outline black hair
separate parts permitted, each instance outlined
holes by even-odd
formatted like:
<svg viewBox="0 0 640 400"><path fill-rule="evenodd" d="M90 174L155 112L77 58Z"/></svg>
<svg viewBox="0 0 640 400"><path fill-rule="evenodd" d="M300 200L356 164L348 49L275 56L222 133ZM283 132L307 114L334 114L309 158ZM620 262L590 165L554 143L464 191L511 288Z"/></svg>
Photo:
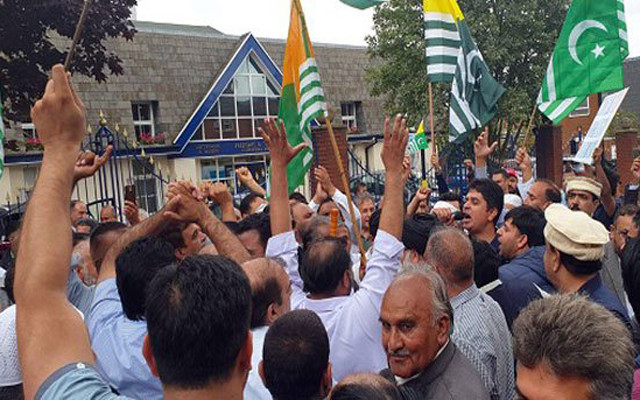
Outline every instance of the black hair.
<svg viewBox="0 0 640 400"><path fill-rule="evenodd" d="M334 387L331 393L330 400L400 400L403 398L399 390L395 385L388 381L384 385L382 384L362 382L351 382L344 384L340 383Z"/></svg>
<svg viewBox="0 0 640 400"><path fill-rule="evenodd" d="M159 270L175 261L174 248L166 241L156 237L144 237L129 244L116 259L116 283L125 315L131 320L144 320L145 308L145 296L150 282Z"/></svg>
<svg viewBox="0 0 640 400"><path fill-rule="evenodd" d="M622 275L625 291L628 296L631 305L637 320L640 319L640 239L635 238L633 239L629 239L623 251L621 258L621 265Z"/></svg>
<svg viewBox="0 0 640 400"><path fill-rule="evenodd" d="M320 211L321 209L325 204L332 203L335 205L335 203L331 197L326 197L318 206L317 210L317 214L321 216Z"/></svg>
<svg viewBox="0 0 640 400"><path fill-rule="evenodd" d="M11 303L15 303L14 288L16 261L13 258L7 266L5 275L4 280L4 289Z"/></svg>
<svg viewBox="0 0 640 400"><path fill-rule="evenodd" d="M496 224L502 212L504 204L504 194L500 186L491 180L487 179L476 179L469 184L469 191L474 190L481 194L487 204L487 210L495 209L497 211L493 223Z"/></svg>
<svg viewBox="0 0 640 400"><path fill-rule="evenodd" d="M474 281L479 288L498 279L498 272L501 261L499 257L488 242L472 239L472 242L474 254Z"/></svg>
<svg viewBox="0 0 640 400"><path fill-rule="evenodd" d="M192 255L163 269L156 274L149 287L146 304L146 316L149 339L162 385L183 389L199 389L212 382L223 382L229 379L239 354L247 338L251 314L251 292L248 278L237 263L223 256Z"/></svg>
<svg viewBox="0 0 640 400"><path fill-rule="evenodd" d="M79 243L83 241L89 240L91 234L85 233L72 232L72 246L74 247Z"/></svg>
<svg viewBox="0 0 640 400"><path fill-rule="evenodd" d="M257 199L263 197L254 193L250 193L241 200L239 207L240 212L244 215L250 214L249 213L251 208L251 204Z"/></svg>
<svg viewBox="0 0 640 400"><path fill-rule="evenodd" d="M322 398L321 388L324 375L328 367L329 357L329 339L325 328L321 320L314 312L307 310L294 310L277 319L267 332L264 343L263 352L263 365L265 385L275 400L286 400L317 399Z"/></svg>
<svg viewBox="0 0 640 400"><path fill-rule="evenodd" d="M502 169L497 169L492 172L491 175L491 176L499 174L502 175L505 180L509 178L509 176L508 172L504 169L500 168Z"/></svg>
<svg viewBox="0 0 640 400"><path fill-rule="evenodd" d="M174 250L180 249L186 246L186 244L182 235L183 230L189 225L184 222L178 222L171 225L164 230L160 235L161 238L165 240L171 244Z"/></svg>
<svg viewBox="0 0 640 400"><path fill-rule="evenodd" d="M120 222L114 221L99 224L97 228L93 230L91 234L89 239L90 245L90 253L97 271L100 272L101 264L104 254L101 254L100 257L96 257L98 250L102 247L103 243L103 237L111 232L115 232L122 231L126 230L126 225ZM109 249L101 249L105 253Z"/></svg>
<svg viewBox="0 0 640 400"><path fill-rule="evenodd" d="M234 233L237 235L253 230L256 230L259 234L262 245L266 250L267 242L271 236L270 217L267 213L262 212L250 215L240 221L234 229Z"/></svg>
<svg viewBox="0 0 640 400"><path fill-rule="evenodd" d="M440 195L438 200L447 202L451 202L455 201L459 202L460 205L462 205L462 201L461 196L452 191L448 191L448 192L443 193Z"/></svg>
<svg viewBox="0 0 640 400"><path fill-rule="evenodd" d="M332 238L322 238L308 243L302 257L302 262L299 267L299 271L304 284L304 291L314 294L333 294L338 285L343 277L345 272L350 268L351 262L350 256L343 243L336 239Z"/></svg>
<svg viewBox="0 0 640 400"><path fill-rule="evenodd" d="M92 219L88 218L84 218L78 220L75 225L76 227L81 226L86 226L90 227L90 233L95 229L97 228L99 223Z"/></svg>
<svg viewBox="0 0 640 400"><path fill-rule="evenodd" d="M276 277L274 276L270 276L258 287L254 287L251 294L252 300L252 306L251 323L250 328L253 329L266 325L266 319L268 307L273 303L281 305L283 301L282 296L282 289Z"/></svg>
<svg viewBox="0 0 640 400"><path fill-rule="evenodd" d="M377 208L373 213L370 218L369 223L369 233L374 237L376 236L379 226L380 218L382 210L381 208Z"/></svg>
<svg viewBox="0 0 640 400"><path fill-rule="evenodd" d="M562 195L560 190L557 185L552 180L540 178L534 182L539 182L547 184L547 189L545 190L545 194L546 200L552 203L562 203Z"/></svg>
<svg viewBox="0 0 640 400"><path fill-rule="evenodd" d="M512 224L517 227L521 234L526 235L528 240L528 246L531 247L545 245L544 229L546 224L546 220L542 211L530 206L521 206L513 209L508 212L505 217L505 221L512 220Z"/></svg>
<svg viewBox="0 0 640 400"><path fill-rule="evenodd" d="M406 249L414 250L421 256L424 254L429 237L433 229L442 225L433 214L416 214L406 218L403 225L402 242Z"/></svg>
<svg viewBox="0 0 640 400"><path fill-rule="evenodd" d="M615 224L620 216L631 216L633 217L632 221L636 228L640 227L638 223L640 218L640 209L637 205L633 204L626 204L616 209L613 221Z"/></svg>
<svg viewBox="0 0 640 400"><path fill-rule="evenodd" d="M308 204L308 202L305 196L298 192L294 192L289 195L289 200L294 200L301 203L306 204Z"/></svg>
<svg viewBox="0 0 640 400"><path fill-rule="evenodd" d="M579 260L573 256L562 252L563 251L558 250L560 257L560 262L571 274L581 276L587 276L596 273L601 270L602 266L601 260L585 261Z"/></svg>

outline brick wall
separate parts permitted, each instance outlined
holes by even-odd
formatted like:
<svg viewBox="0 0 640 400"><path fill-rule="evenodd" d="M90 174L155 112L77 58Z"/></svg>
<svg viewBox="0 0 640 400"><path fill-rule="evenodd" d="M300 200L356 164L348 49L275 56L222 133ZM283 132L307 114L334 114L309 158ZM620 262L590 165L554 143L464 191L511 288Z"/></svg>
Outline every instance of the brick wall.
<svg viewBox="0 0 640 400"><path fill-rule="evenodd" d="M633 161L632 150L638 146L637 131L625 131L616 133L615 141L616 145L617 165L617 172L619 173L622 185L628 184L634 181L634 177L630 170Z"/></svg>
<svg viewBox="0 0 640 400"><path fill-rule="evenodd" d="M334 185L345 194L345 190L331 143L329 133L326 126L312 129L312 136L314 144L314 150L317 164L325 167L328 171ZM334 127L334 131L340 154L347 178L349 178L349 168L347 148L346 131L346 127ZM316 184L316 180L314 176L312 167L310 175L310 186L312 195L315 195Z"/></svg>
<svg viewBox="0 0 640 400"><path fill-rule="evenodd" d="M547 126L540 127L536 140L536 154L537 176L539 178L549 179L556 183L559 187L562 187L562 168L563 164L562 143L563 138L561 126Z"/></svg>

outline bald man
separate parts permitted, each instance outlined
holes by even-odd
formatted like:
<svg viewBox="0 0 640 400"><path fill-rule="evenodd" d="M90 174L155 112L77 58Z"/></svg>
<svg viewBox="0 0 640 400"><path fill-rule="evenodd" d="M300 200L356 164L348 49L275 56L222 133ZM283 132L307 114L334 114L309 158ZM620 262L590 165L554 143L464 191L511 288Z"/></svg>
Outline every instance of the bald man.
<svg viewBox="0 0 640 400"><path fill-rule="evenodd" d="M117 222L117 214L115 209L113 205L105 205L100 211L100 221L101 223L112 222Z"/></svg>
<svg viewBox="0 0 640 400"><path fill-rule="evenodd" d="M259 258L244 263L242 267L249 279L251 288L252 304L251 328L253 336L253 345L252 366L244 392L246 399L272 399L271 395L260 378L257 367L262 358L264 341L268 328L281 316L289 311L291 307L291 287L289 278L283 267L275 259Z"/></svg>

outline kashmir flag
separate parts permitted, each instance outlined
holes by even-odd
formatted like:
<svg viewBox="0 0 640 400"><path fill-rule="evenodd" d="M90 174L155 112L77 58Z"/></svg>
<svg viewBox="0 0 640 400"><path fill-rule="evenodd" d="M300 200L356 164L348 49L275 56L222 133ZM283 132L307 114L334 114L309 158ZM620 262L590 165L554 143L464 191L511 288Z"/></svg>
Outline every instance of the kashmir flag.
<svg viewBox="0 0 640 400"><path fill-rule="evenodd" d="M360 9L366 9L383 3L387 0L341 0L343 3L352 7Z"/></svg>
<svg viewBox="0 0 640 400"><path fill-rule="evenodd" d="M540 111L556 124L583 103L590 94L621 89L624 85L623 62L629 53L623 0L573 0L567 15L547 70L537 101Z"/></svg>
<svg viewBox="0 0 640 400"><path fill-rule="evenodd" d="M311 43L308 34L303 12L299 0L292 0L289 30L283 65L283 76L281 96L279 103L279 112L278 117L284 122L289 143L294 146L306 141L308 147L303 150L289 163L287 171L289 192L293 191L303 183L305 175L312 165L314 160L309 124L317 117L324 115L326 108L325 99Z"/></svg>
<svg viewBox="0 0 640 400"><path fill-rule="evenodd" d="M461 47L458 53L456 71L452 86L450 102L450 141L455 142L461 141L469 131L480 128L490 121L495 115L497 111L497 102L506 90L492 76L480 52L471 35L469 28L464 20L459 20L458 26L461 42Z"/></svg>
<svg viewBox="0 0 640 400"><path fill-rule="evenodd" d="M458 27L458 23L464 19L463 15L460 8L455 0L424 0L423 5L424 11L427 69L427 74L429 82L451 82L454 78L459 50L461 45L461 41Z"/></svg>

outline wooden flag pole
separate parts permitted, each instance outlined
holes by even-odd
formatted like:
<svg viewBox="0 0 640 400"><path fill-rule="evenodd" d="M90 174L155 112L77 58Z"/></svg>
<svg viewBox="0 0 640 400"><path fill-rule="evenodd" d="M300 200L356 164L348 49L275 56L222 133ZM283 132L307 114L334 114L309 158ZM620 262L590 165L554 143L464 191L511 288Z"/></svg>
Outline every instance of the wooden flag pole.
<svg viewBox="0 0 640 400"><path fill-rule="evenodd" d="M351 195L348 180L344 168L339 150L333 129L331 120L329 116L325 113L325 120L329 132L331 144L340 174L345 192L348 202L350 216L361 257L361 262L366 263L366 254L360 233L360 230L357 225L355 216L353 203Z"/></svg>
<svg viewBox="0 0 640 400"><path fill-rule="evenodd" d="M525 133L525 136L522 147L526 149L528 152L528 147L527 143L528 143L534 119L536 114L537 108L537 104L538 103L534 102L534 106L528 124L527 129Z"/></svg>
<svg viewBox="0 0 640 400"><path fill-rule="evenodd" d="M85 0L83 8L77 25L74 34L72 43L69 51L66 57L64 65L65 70L69 71L70 65L72 61L76 46L79 42L84 26L92 0Z"/></svg>
<svg viewBox="0 0 640 400"><path fill-rule="evenodd" d="M433 102L432 85L430 81L428 85L429 99L430 124L431 142L433 147L432 148L432 152L437 155L437 148L435 140L434 123Z"/></svg>

